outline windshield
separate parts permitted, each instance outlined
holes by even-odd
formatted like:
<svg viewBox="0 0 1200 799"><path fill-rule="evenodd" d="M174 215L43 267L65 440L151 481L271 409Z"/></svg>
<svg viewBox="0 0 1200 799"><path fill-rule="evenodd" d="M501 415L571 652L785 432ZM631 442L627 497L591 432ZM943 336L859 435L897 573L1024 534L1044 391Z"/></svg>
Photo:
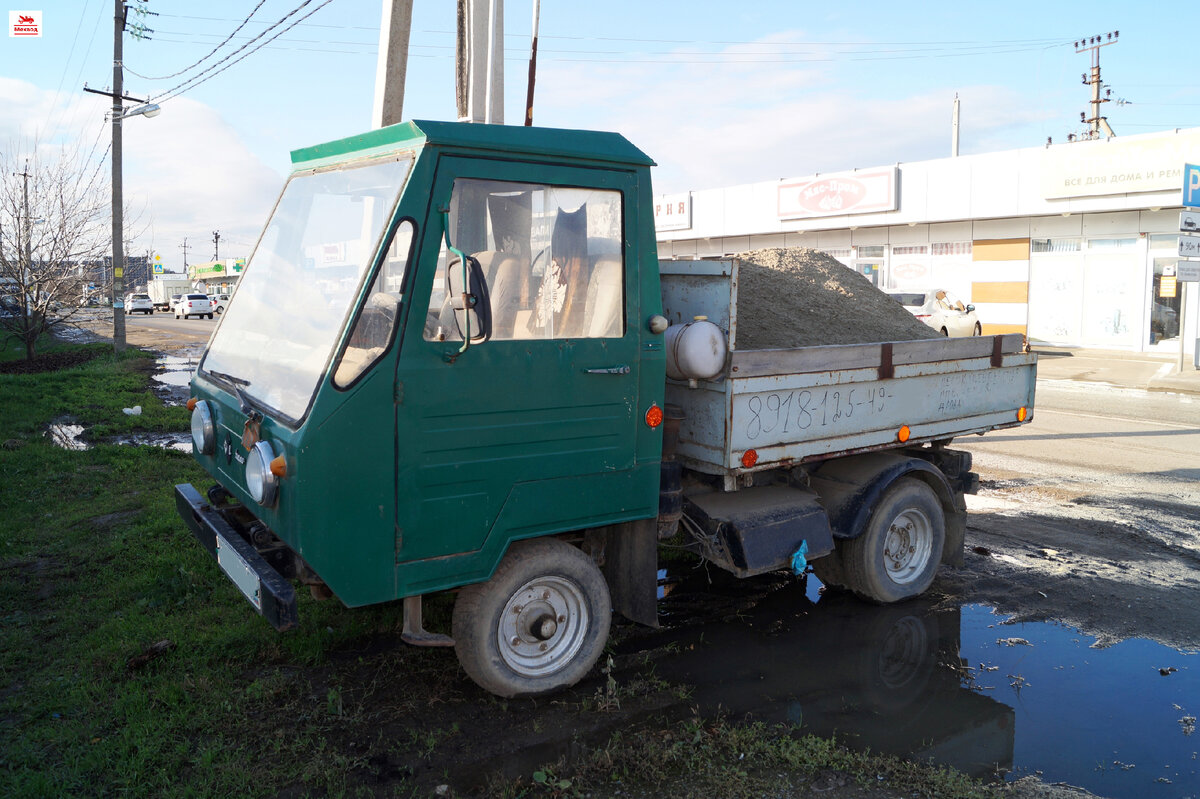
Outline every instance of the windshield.
<svg viewBox="0 0 1200 799"><path fill-rule="evenodd" d="M295 422L303 416L325 370L407 176L412 159L407 157L291 177L240 280L237 302L229 305L201 364L201 370L237 384L243 393Z"/></svg>

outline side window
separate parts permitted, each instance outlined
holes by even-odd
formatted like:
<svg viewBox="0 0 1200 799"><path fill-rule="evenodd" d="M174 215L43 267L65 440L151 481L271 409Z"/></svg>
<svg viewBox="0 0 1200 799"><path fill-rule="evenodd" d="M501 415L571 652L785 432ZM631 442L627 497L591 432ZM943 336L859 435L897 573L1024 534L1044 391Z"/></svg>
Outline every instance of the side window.
<svg viewBox="0 0 1200 799"><path fill-rule="evenodd" d="M450 207L450 236L453 246L479 261L487 283L491 306L492 340L527 339L607 338L624 336L624 277L621 192L470 179L455 180ZM443 240L424 333L426 340L461 340L462 335L447 297L446 266L451 258Z"/></svg>
<svg viewBox="0 0 1200 799"><path fill-rule="evenodd" d="M401 291L410 255L414 230L411 221L405 219L398 227L387 250L387 255L372 286L362 310L353 327L347 347L341 356L334 375L334 384L339 387L345 387L356 379L380 358L390 342L398 317L402 298Z"/></svg>

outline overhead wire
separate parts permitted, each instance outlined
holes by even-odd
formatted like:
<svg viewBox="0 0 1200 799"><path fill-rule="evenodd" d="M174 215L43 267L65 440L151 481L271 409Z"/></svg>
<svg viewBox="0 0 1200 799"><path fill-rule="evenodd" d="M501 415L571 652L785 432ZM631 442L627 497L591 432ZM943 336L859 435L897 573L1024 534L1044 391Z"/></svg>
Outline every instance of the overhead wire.
<svg viewBox="0 0 1200 799"><path fill-rule="evenodd" d="M183 74L205 62L214 55L240 32L251 20L257 11L265 4L266 0L260 0L247 16L225 39L218 44L207 54L192 64L176 72L167 75L155 77L143 75L125 66L126 71L140 78L147 80L164 80L176 77Z"/></svg>
<svg viewBox="0 0 1200 799"><path fill-rule="evenodd" d="M83 94L76 92L66 108L59 113L54 125L50 127L50 119L54 119L53 113L47 121L47 127L46 140L52 138L57 132L62 120L71 117ZM74 86L78 84L85 66L103 17L104 4L102 1L99 5L99 13L93 26L91 36L73 81ZM80 15L80 25L86 15L87 5L85 4L84 11ZM64 70L69 69L70 57L68 59ZM75 42L73 39L72 52L74 51Z"/></svg>
<svg viewBox="0 0 1200 799"><path fill-rule="evenodd" d="M304 8L310 4L313 0L305 0L301 4L270 26L257 36L233 52L222 62L213 65L165 92L165 95L157 100L161 103L192 89L239 62L290 30L334 0L326 0L259 46L240 56L238 54Z"/></svg>

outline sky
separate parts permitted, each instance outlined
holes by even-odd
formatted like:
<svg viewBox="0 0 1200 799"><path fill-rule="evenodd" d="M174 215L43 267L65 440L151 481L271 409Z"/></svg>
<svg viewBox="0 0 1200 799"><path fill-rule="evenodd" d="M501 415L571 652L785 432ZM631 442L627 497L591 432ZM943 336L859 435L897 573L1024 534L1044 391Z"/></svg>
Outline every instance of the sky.
<svg viewBox="0 0 1200 799"><path fill-rule="evenodd" d="M1102 110L1118 136L1200 126L1200 84L1192 79L1190 48L1200 13L1191 3L1062 2L867 2L607 0L541 0L534 122L539 126L617 130L655 160L654 192L671 193L950 156L953 98L961 99L961 155L1044 145L1080 131L1091 91L1080 79L1091 67L1091 51L1076 52L1077 40L1119 31L1116 43L1099 49L1103 79L1113 98ZM161 115L124 121L123 190L138 235L130 254L157 253L169 270L214 258L213 231L218 231L221 258L248 255L289 170L289 151L368 130L371 124L382 0L152 0L138 4L158 16L129 16L153 30L143 38L124 34L125 94L162 103ZM82 90L112 86L113 0L10 0L9 10L41 10L42 38L0 38L0 154L16 158L67 153L85 174L109 172L110 99ZM405 119L454 119L454 0L415 0L404 109ZM523 120L533 0L505 1L505 121Z"/></svg>

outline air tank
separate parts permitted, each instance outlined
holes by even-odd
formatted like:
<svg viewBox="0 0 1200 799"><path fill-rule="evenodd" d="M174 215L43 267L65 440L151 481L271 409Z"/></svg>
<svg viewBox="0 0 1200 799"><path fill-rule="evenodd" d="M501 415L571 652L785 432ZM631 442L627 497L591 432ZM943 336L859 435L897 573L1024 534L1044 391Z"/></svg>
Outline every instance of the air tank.
<svg viewBox="0 0 1200 799"><path fill-rule="evenodd" d="M720 374L724 369L728 353L728 343L723 330L703 316L695 316L693 320L681 325L671 325L665 332L665 345L667 358L666 369L669 379L686 380L693 383L698 380L710 379Z"/></svg>

